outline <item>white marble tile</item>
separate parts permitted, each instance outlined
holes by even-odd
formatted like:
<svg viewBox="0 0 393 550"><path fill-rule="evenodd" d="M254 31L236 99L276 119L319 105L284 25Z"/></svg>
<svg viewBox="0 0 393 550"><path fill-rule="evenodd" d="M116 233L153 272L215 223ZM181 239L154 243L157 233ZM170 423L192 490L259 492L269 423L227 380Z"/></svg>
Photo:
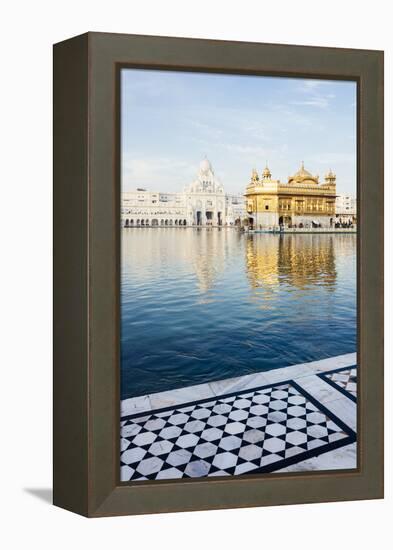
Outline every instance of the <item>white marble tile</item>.
<svg viewBox="0 0 393 550"><path fill-rule="evenodd" d="M190 476L191 477L203 477L207 475L210 468L210 464L203 460L198 460L188 463L188 464L185 470L186 475Z"/></svg>
<svg viewBox="0 0 393 550"><path fill-rule="evenodd" d="M225 432L234 435L240 434L244 432L246 427L245 424L238 422L230 422L230 421L226 424L225 428Z"/></svg>
<svg viewBox="0 0 393 550"><path fill-rule="evenodd" d="M214 395L218 396L223 394L235 392L251 388L256 387L261 384L258 381L259 379L256 374L251 374L239 377L210 382L209 385Z"/></svg>
<svg viewBox="0 0 393 550"><path fill-rule="evenodd" d="M122 427L120 431L121 436L130 438L136 435L142 430L142 426L138 424L134 423L130 424Z"/></svg>
<svg viewBox="0 0 393 550"><path fill-rule="evenodd" d="M260 466L262 467L277 461L281 459L282 458L278 455L274 454L270 454L263 456L260 462Z"/></svg>
<svg viewBox="0 0 393 550"><path fill-rule="evenodd" d="M192 447L196 445L198 441L199 437L194 434L187 434L179 437L176 443L177 443L178 446L183 448Z"/></svg>
<svg viewBox="0 0 393 550"><path fill-rule="evenodd" d="M270 424L266 429L266 433L273 436L278 436L283 435L286 431L286 427L281 424Z"/></svg>
<svg viewBox="0 0 393 550"><path fill-rule="evenodd" d="M284 381L298 378L304 376L311 374L306 364L300 364L287 367L272 370L262 373L266 384L271 384Z"/></svg>
<svg viewBox="0 0 393 550"><path fill-rule="evenodd" d="M140 462L136 468L137 472L145 476L158 472L162 467L163 463L163 460L157 457L153 457L148 459L147 459Z"/></svg>
<svg viewBox="0 0 393 550"><path fill-rule="evenodd" d="M153 409L179 405L185 403L203 399L211 398L215 395L211 389L209 384L202 384L200 385L190 386L178 389L148 395L150 402L152 410Z"/></svg>
<svg viewBox="0 0 393 550"><path fill-rule="evenodd" d="M168 420L169 424L176 425L174 426L183 424L188 421L189 416L182 412L181 413L177 413L172 415L171 416Z"/></svg>
<svg viewBox="0 0 393 550"><path fill-rule="evenodd" d="M156 477L157 480L164 479L177 479L182 477L183 475L182 471L177 469L173 467L166 470L163 470L158 473Z"/></svg>
<svg viewBox="0 0 393 550"><path fill-rule="evenodd" d="M215 472L209 474L209 477L229 476L232 475L227 472L223 470L219 470Z"/></svg>
<svg viewBox="0 0 393 550"><path fill-rule="evenodd" d="M217 449L216 445L208 442L206 443L202 443L196 446L194 450L194 454L200 458L204 459L205 458L212 456L216 453Z"/></svg>
<svg viewBox="0 0 393 550"><path fill-rule="evenodd" d="M188 422L184 426L183 430L190 433L195 433L203 431L205 424L206 423L200 420L192 420Z"/></svg>
<svg viewBox="0 0 393 550"><path fill-rule="evenodd" d="M247 418L249 413L247 411L243 410L233 410L229 415L229 420L243 420Z"/></svg>
<svg viewBox="0 0 393 550"><path fill-rule="evenodd" d="M145 432L138 434L133 440L133 444L136 445L141 446L146 445L152 443L157 437L157 435L152 432Z"/></svg>
<svg viewBox="0 0 393 550"><path fill-rule="evenodd" d="M232 410L232 405L231 405L228 403L219 403L215 405L212 412L216 414L223 414L227 413Z"/></svg>
<svg viewBox="0 0 393 550"><path fill-rule="evenodd" d="M262 456L262 448L256 445L252 444L250 444L242 447L239 452L239 457L240 457L245 460L250 461L258 459Z"/></svg>
<svg viewBox="0 0 393 550"><path fill-rule="evenodd" d="M224 436L221 440L219 444L219 447L227 451L231 451L235 449L238 449L241 445L242 441L240 437L232 435L228 436Z"/></svg>
<svg viewBox="0 0 393 550"><path fill-rule="evenodd" d="M250 443L258 443L264 440L265 436L265 432L262 430L255 429L251 429L251 430L246 431L243 437L243 441ZM272 426L277 426L273 424Z"/></svg>
<svg viewBox="0 0 393 550"><path fill-rule="evenodd" d="M324 453L316 457L302 461L277 471L278 472L295 472L306 471L325 470L348 469L356 468L357 465L356 460L356 448L357 450L356 442L338 449Z"/></svg>
<svg viewBox="0 0 393 550"><path fill-rule="evenodd" d="M139 413L151 410L151 405L150 401L149 396L140 396L134 398L126 399L121 402L120 412L122 417L125 416Z"/></svg>
<svg viewBox="0 0 393 550"><path fill-rule="evenodd" d="M204 419L205 419L210 416L211 412L210 410L204 408L200 408L195 410L191 413L191 417L199 420Z"/></svg>
<svg viewBox="0 0 393 550"><path fill-rule="evenodd" d="M144 428L145 430L150 431L161 429L165 426L166 422L164 419L160 418L155 419L153 418L145 423Z"/></svg>
<svg viewBox="0 0 393 550"><path fill-rule="evenodd" d="M282 440L274 437L269 439L264 442L264 450L267 450L272 453L280 452L284 450L285 448L285 442Z"/></svg>
<svg viewBox="0 0 393 550"><path fill-rule="evenodd" d="M167 440L163 440L165 441L158 442L154 442L149 448L149 453L150 453L156 456L169 453L172 449L174 445L175 444Z"/></svg>
<svg viewBox="0 0 393 550"><path fill-rule="evenodd" d="M260 428L264 427L267 423L267 422L266 418L255 416L250 418L247 421L247 426L251 428Z"/></svg>
<svg viewBox="0 0 393 550"><path fill-rule="evenodd" d="M356 351L355 353L351 353L332 357L325 359L308 363L307 364L310 371L314 373L319 373L343 367L351 366L357 363L357 356Z"/></svg>
<svg viewBox="0 0 393 550"><path fill-rule="evenodd" d="M218 455L216 455L213 461L213 465L221 469L225 469L233 467L237 463L237 459L238 460L236 455L231 453L232 452L225 452Z"/></svg>
<svg viewBox="0 0 393 550"><path fill-rule="evenodd" d="M208 427L202 432L201 437L204 439L208 441L213 441L221 438L222 434L222 430L219 429L215 427Z"/></svg>
<svg viewBox="0 0 393 550"><path fill-rule="evenodd" d="M357 418L356 411L356 403L344 396L334 401L330 401L324 405L329 410L351 428L352 430L356 431L356 422Z"/></svg>
<svg viewBox="0 0 393 550"><path fill-rule="evenodd" d="M171 439L177 437L179 437L182 432L182 429L177 426L169 426L160 431L159 436L164 439Z"/></svg>
<svg viewBox="0 0 393 550"><path fill-rule="evenodd" d="M249 462L246 462L236 466L235 473L235 475L240 475L244 473L249 472L255 469L256 468L254 464Z"/></svg>
<svg viewBox="0 0 393 550"><path fill-rule="evenodd" d="M328 383L315 374L310 376L303 377L295 381L301 386L301 387L320 402L324 404L330 401L336 400L343 394L333 387Z"/></svg>
<svg viewBox="0 0 393 550"><path fill-rule="evenodd" d="M212 415L207 421L207 425L215 427L217 427L225 425L227 421L227 419L225 416L221 415Z"/></svg>
<svg viewBox="0 0 393 550"><path fill-rule="evenodd" d="M140 447L135 447L133 448L128 450L122 453L121 457L121 461L125 464L129 464L141 461L146 454L147 451L143 449Z"/></svg>
<svg viewBox="0 0 393 550"><path fill-rule="evenodd" d="M120 471L120 480L125 482L130 480L135 471L135 470L131 468L128 466L121 466Z"/></svg>
<svg viewBox="0 0 393 550"><path fill-rule="evenodd" d="M191 452L190 452L185 449L181 449L170 453L165 461L172 466L177 466L182 465L190 461L190 460L192 456Z"/></svg>

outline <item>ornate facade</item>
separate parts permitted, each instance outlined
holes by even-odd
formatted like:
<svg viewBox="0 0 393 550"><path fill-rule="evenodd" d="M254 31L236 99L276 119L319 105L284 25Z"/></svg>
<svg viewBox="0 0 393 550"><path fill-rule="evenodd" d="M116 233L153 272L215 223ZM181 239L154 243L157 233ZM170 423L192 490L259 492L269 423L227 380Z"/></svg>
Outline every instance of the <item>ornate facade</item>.
<svg viewBox="0 0 393 550"><path fill-rule="evenodd" d="M184 188L183 192L175 193L168 193L152 192L142 189L122 193L121 202L121 222L123 227L152 226L226 226L234 225L238 220L242 220L246 214L244 197L235 195L226 195L222 184L215 175L211 164L206 157L200 164L196 179Z"/></svg>
<svg viewBox="0 0 393 550"><path fill-rule="evenodd" d="M304 168L303 162L301 167L294 175L289 177L286 184L272 178L270 170L267 165L260 178L255 168L252 172L251 180L246 189L246 206L250 225L256 228L272 228L281 226L312 227L334 227L335 219L336 177L331 170L326 174L324 183L319 183L319 176L314 176Z"/></svg>

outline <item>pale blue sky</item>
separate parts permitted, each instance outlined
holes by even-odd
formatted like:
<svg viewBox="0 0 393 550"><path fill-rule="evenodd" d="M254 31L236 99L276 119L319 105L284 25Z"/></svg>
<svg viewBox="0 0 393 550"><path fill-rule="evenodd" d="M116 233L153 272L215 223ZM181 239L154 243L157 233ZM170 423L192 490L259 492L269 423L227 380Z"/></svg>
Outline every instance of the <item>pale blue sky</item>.
<svg viewBox="0 0 393 550"><path fill-rule="evenodd" d="M266 77L123 69L121 93L122 147L122 190L129 190L142 187L158 191L179 191L195 178L199 163L206 153L226 192L243 193L248 182L253 166L261 173L267 160L273 177L284 181L298 169L302 160L309 171L320 176L320 182L330 167L337 175L337 192L356 194L356 84L352 82Z"/></svg>

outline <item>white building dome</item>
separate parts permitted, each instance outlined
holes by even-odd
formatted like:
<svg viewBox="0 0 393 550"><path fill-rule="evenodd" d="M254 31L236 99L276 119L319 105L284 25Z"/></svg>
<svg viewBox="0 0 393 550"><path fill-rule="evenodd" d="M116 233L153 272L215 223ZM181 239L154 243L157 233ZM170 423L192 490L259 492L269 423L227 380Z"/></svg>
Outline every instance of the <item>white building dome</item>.
<svg viewBox="0 0 393 550"><path fill-rule="evenodd" d="M212 167L210 162L206 157L200 162L199 169L200 174L204 175L208 175L210 171L212 174L213 172Z"/></svg>

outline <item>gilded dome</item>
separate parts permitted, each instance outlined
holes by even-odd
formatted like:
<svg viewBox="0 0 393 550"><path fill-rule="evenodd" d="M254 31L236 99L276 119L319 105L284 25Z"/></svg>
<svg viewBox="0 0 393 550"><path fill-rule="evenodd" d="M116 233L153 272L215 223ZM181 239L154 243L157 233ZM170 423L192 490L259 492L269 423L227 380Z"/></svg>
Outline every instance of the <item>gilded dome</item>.
<svg viewBox="0 0 393 550"><path fill-rule="evenodd" d="M304 164L302 161L301 167L294 175L289 177L288 182L289 183L302 183L317 184L318 182L318 176L313 176L309 171L304 168Z"/></svg>
<svg viewBox="0 0 393 550"><path fill-rule="evenodd" d="M265 169L263 170L262 175L263 179L270 179L271 177L271 173L269 167L266 165Z"/></svg>
<svg viewBox="0 0 393 550"><path fill-rule="evenodd" d="M328 173L326 174L325 179L334 179L336 178L336 174L334 174L331 168L330 168Z"/></svg>

